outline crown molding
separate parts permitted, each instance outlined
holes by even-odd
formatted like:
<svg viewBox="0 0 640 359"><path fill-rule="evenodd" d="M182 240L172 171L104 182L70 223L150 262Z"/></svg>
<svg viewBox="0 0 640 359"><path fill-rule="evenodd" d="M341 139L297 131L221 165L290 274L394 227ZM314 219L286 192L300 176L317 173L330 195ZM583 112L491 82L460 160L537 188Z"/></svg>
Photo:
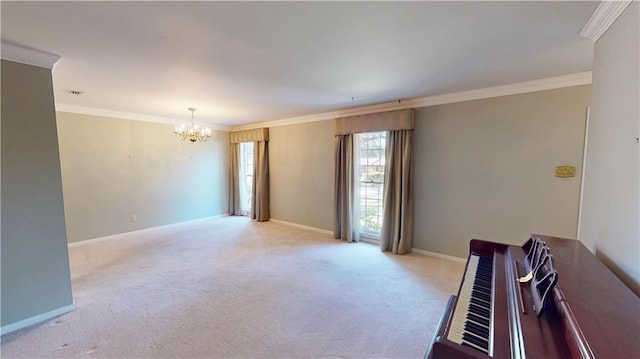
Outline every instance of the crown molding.
<svg viewBox="0 0 640 359"><path fill-rule="evenodd" d="M591 39L594 44L599 38L600 38L632 1L628 0L608 1L606 0L601 2L583 28L580 33L581 36Z"/></svg>
<svg viewBox="0 0 640 359"><path fill-rule="evenodd" d="M169 118L133 113L115 111L104 109L60 103L56 103L55 106L57 112L66 112L70 113L113 118L120 119L140 121L158 123L175 125L177 123L184 122L184 120L178 120ZM230 131L232 127L213 124L201 121L197 121L200 125L205 125L213 130L224 131Z"/></svg>
<svg viewBox="0 0 640 359"><path fill-rule="evenodd" d="M6 60L53 70L56 64L61 57L57 55L11 43L7 42L1 42L1 59Z"/></svg>
<svg viewBox="0 0 640 359"><path fill-rule="evenodd" d="M354 108L327 112L278 120L262 122L231 127L231 131L244 130L265 127L273 127L319 121L351 116L361 115L380 112L423 107L503 96L568 87L591 84L592 80L592 71L578 73L498 86L466 91L438 95L406 100L402 100Z"/></svg>
<svg viewBox="0 0 640 359"><path fill-rule="evenodd" d="M373 113L423 107L503 96L582 85L591 84L592 80L592 72L584 72L529 81L511 84L479 89L425 97L413 99L396 101L360 107L333 111L309 115L237 126L230 126L216 125L200 121L198 122L209 126L212 130L227 131L233 131L298 124ZM105 117L168 124L175 124L183 120L132 113L60 103L56 103L56 111Z"/></svg>

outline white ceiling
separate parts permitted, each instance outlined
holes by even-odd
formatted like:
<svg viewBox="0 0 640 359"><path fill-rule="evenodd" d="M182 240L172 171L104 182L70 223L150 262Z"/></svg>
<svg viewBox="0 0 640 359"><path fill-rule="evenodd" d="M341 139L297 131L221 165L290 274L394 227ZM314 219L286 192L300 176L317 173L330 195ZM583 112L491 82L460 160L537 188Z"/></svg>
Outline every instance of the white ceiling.
<svg viewBox="0 0 640 359"><path fill-rule="evenodd" d="M105 2L1 2L2 40L62 56L53 73L56 105L77 106L153 117L188 120L188 107L197 107L196 118L198 122L229 126L282 119L385 102L501 85L591 70L593 44L578 34L599 3L590 1L490 2ZM65 92L71 89L86 92L79 97Z"/></svg>

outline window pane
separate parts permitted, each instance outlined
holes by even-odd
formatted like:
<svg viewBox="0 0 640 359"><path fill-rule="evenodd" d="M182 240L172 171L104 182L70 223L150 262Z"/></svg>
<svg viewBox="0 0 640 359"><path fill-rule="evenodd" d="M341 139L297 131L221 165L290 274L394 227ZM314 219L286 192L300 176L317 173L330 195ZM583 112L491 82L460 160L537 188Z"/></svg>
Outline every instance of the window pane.
<svg viewBox="0 0 640 359"><path fill-rule="evenodd" d="M360 223L362 231L373 234L379 234L382 228L383 210L383 191L385 156L386 132L377 132L360 134L359 139L360 156L359 160L360 178Z"/></svg>

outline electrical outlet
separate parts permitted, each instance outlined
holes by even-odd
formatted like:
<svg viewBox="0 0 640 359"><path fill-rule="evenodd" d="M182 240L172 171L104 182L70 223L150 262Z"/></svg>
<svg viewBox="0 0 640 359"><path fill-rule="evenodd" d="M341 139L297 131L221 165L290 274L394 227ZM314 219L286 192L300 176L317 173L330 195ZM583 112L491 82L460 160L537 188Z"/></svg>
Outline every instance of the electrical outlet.
<svg viewBox="0 0 640 359"><path fill-rule="evenodd" d="M135 222L137 221L137 217L134 213L134 215L131 215L130 218L130 222Z"/></svg>

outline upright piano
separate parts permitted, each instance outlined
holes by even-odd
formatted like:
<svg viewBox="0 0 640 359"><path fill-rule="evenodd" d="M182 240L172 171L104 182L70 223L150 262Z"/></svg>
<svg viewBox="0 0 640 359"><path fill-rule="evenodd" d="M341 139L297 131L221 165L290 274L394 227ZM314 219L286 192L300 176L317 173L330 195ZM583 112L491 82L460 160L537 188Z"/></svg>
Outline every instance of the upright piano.
<svg viewBox="0 0 640 359"><path fill-rule="evenodd" d="M640 358L640 299L578 241L534 234L522 247L474 239L470 243L470 251L465 270L457 295L451 297L425 355L426 359L476 358Z"/></svg>

